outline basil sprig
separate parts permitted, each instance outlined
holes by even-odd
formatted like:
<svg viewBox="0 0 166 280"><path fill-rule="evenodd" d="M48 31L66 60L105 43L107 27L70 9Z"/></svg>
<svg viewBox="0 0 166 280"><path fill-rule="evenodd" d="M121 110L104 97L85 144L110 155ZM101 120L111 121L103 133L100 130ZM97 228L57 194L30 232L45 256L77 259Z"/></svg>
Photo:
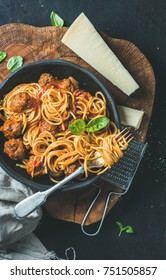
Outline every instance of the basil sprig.
<svg viewBox="0 0 166 280"><path fill-rule="evenodd" d="M118 222L117 220L116 224L118 225L120 231L119 232L119 237L124 230L125 232L130 234L134 233L134 231L133 227L128 225L124 227L121 222Z"/></svg>
<svg viewBox="0 0 166 280"><path fill-rule="evenodd" d="M86 122L82 119L78 119L74 121L69 125L69 129L72 133L76 135L80 135L81 133L85 131L88 132L96 132L104 128L109 122L110 121L109 118L105 117L97 117L91 120L86 124Z"/></svg>
<svg viewBox="0 0 166 280"><path fill-rule="evenodd" d="M0 51L0 62L4 60L5 59L7 55L6 52L2 51Z"/></svg>
<svg viewBox="0 0 166 280"><path fill-rule="evenodd" d="M23 62L23 58L20 56L15 56L11 57L8 61L7 65L7 69L12 72L16 70L17 69L22 66Z"/></svg>
<svg viewBox="0 0 166 280"><path fill-rule="evenodd" d="M61 28L64 24L64 21L58 14L53 11L52 11L50 15L50 19L52 27L53 26L61 26Z"/></svg>

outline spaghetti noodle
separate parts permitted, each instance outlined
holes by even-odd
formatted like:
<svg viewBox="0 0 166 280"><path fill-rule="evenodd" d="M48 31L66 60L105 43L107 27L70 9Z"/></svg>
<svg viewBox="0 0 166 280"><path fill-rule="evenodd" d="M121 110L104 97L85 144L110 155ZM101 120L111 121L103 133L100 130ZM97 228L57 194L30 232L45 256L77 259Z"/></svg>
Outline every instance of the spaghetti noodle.
<svg viewBox="0 0 166 280"><path fill-rule="evenodd" d="M79 135L75 135L69 130L69 126L74 120L81 119L87 122L97 117L104 117L108 115L105 96L100 92L96 92L94 96L80 88L77 81L71 77L61 80L56 79L51 74L43 73L37 83L31 83L18 85L4 97L0 104L0 110L4 112L0 116L4 123L0 129L8 139L5 143L4 148L4 152L13 159L22 161L16 165L26 169L29 174L33 177L48 174L51 179L55 181L58 176L71 174L79 165L84 165L85 173L85 178L91 173L100 174L109 168L119 160L123 155L123 150L127 149L129 140L128 142L123 136L118 137L119 131L114 123L110 121L105 127L98 131L94 132L83 132ZM90 168L90 163L98 157L102 157L104 161L104 168L94 169Z"/></svg>

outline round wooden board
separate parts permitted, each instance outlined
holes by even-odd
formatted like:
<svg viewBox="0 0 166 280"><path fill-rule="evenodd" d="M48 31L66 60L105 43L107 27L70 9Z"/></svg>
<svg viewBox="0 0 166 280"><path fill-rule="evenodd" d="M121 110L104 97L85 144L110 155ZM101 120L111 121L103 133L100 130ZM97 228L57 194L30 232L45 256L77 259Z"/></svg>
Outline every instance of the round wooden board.
<svg viewBox="0 0 166 280"><path fill-rule="evenodd" d="M24 64L45 59L45 60L54 59L62 59L70 61L80 65L86 68L95 74L113 94L117 104L126 106L140 110L144 110L145 113L143 119L140 129L135 132L135 136L139 141L144 142L145 140L152 111L155 93L155 79L153 70L148 60L136 46L127 41L113 38L103 33L101 35L108 45L114 52L128 70L141 88L129 97L122 92L91 67L84 61L62 43L61 40L67 29L67 27L35 27L29 25L13 23L15 24L8 24L0 27L0 50L7 52L7 57L4 61L0 63L0 82L7 78L10 73L6 66L9 58L15 55L21 55L24 59ZM78 191L62 192L58 192L52 195L47 201L44 206L54 218L73 222L77 223L81 223L90 204L96 194L96 187L90 185L88 188ZM97 182L102 191L98 200L94 206L86 222L87 225L95 222L101 219L107 195L113 187L100 180ZM119 199L118 194L111 197L108 208L108 212L112 208Z"/></svg>

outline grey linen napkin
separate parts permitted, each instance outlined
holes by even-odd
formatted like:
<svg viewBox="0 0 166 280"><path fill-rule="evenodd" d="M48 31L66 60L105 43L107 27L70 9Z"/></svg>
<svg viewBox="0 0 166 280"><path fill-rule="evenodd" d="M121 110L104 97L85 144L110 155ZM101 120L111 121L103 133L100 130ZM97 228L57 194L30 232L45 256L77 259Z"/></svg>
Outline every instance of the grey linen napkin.
<svg viewBox="0 0 166 280"><path fill-rule="evenodd" d="M33 194L32 189L18 182L11 178L0 168L0 259L6 259L19 260L32 259L30 260L39 259L45 259L43 260L52 259L59 259L55 252L49 251L46 249L39 239L35 236L33 232L36 227L42 216L42 212L41 208L39 208L25 218L23 219L19 219L15 216L14 209L15 205L23 199Z"/></svg>

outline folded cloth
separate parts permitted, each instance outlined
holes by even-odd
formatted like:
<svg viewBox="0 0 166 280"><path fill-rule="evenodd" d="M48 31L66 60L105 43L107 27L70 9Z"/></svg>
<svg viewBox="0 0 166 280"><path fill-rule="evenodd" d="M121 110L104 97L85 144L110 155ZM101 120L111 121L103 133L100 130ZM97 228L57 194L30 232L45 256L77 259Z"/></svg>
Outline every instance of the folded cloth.
<svg viewBox="0 0 166 280"><path fill-rule="evenodd" d="M33 233L34 230L38 224L42 216L42 212L41 208L39 208L25 218L23 219L18 219L14 213L14 209L15 205L23 199L33 194L32 189L18 182L11 178L0 168L0 259L32 259L61 259L53 252L49 252L40 241Z"/></svg>
<svg viewBox="0 0 166 280"><path fill-rule="evenodd" d="M11 260L55 260L62 259L58 257L54 251L48 251L43 245L37 237L32 233L31 233L26 236L20 239L20 240L9 245L0 250L0 259Z"/></svg>

